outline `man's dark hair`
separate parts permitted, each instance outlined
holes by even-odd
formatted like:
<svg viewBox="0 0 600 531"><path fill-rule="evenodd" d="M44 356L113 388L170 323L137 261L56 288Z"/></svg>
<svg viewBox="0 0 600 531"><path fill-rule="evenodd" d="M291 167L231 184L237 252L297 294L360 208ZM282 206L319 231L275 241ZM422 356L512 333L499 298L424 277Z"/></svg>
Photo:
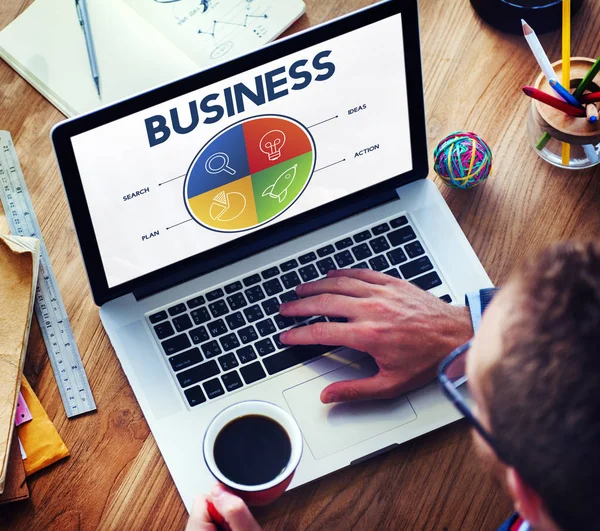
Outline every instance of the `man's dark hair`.
<svg viewBox="0 0 600 531"><path fill-rule="evenodd" d="M502 358L491 368L488 400L491 428L500 448L525 482L538 493L554 521L565 531L600 529L600 242L586 244L566 243L555 245L524 265L512 285L518 293L517 311L507 324L503 337L504 352Z"/></svg>

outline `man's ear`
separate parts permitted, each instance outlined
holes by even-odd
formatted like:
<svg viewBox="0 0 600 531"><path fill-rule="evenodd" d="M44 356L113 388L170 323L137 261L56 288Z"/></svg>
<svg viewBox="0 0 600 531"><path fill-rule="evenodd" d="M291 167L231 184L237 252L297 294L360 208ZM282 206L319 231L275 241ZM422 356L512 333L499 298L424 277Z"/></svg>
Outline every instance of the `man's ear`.
<svg viewBox="0 0 600 531"><path fill-rule="evenodd" d="M506 483L509 493L515 504L516 511L527 521L533 526L538 526L542 520L543 516L543 503L539 495L528 485L523 481L516 470L511 467L506 467Z"/></svg>

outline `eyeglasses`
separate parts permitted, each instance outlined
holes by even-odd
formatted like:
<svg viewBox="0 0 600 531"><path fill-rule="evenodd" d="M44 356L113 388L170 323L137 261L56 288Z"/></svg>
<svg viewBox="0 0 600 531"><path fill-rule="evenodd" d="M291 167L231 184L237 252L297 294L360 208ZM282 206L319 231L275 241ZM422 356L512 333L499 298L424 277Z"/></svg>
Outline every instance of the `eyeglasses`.
<svg viewBox="0 0 600 531"><path fill-rule="evenodd" d="M509 463L506 456L499 448L497 443L493 437L476 418L468 404L470 397L468 390L466 370L466 360L467 354L471 346L471 340L460 347L456 349L441 362L438 369L438 380L446 396L478 433L494 451L499 458L507 464Z"/></svg>

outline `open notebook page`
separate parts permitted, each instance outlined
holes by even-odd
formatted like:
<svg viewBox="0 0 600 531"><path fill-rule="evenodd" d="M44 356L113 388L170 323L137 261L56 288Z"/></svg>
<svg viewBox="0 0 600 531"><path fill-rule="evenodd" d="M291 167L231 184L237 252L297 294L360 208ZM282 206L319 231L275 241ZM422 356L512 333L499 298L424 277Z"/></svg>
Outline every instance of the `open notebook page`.
<svg viewBox="0 0 600 531"><path fill-rule="evenodd" d="M131 8L148 21L163 35L189 56L199 67L206 68L256 49L276 38L304 13L306 8L303 0L124 0Z"/></svg>
<svg viewBox="0 0 600 531"><path fill-rule="evenodd" d="M183 53L120 0L88 0L88 9L97 56L102 98L98 96L91 72L83 33L78 19L74 0L36 0L28 9L0 33L0 56L66 115L71 116L89 111L197 71L198 67Z"/></svg>

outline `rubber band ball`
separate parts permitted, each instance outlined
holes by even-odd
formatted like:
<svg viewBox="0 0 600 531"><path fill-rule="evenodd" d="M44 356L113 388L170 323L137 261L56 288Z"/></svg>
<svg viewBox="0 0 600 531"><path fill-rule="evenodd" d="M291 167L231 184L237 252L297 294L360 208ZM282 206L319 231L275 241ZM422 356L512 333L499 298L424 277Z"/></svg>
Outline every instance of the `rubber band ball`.
<svg viewBox="0 0 600 531"><path fill-rule="evenodd" d="M471 132L454 132L446 137L439 143L434 152L434 171L438 174L445 184L451 187L465 189L474 187L487 179L492 173L492 153L490 147L481 137Z"/></svg>

